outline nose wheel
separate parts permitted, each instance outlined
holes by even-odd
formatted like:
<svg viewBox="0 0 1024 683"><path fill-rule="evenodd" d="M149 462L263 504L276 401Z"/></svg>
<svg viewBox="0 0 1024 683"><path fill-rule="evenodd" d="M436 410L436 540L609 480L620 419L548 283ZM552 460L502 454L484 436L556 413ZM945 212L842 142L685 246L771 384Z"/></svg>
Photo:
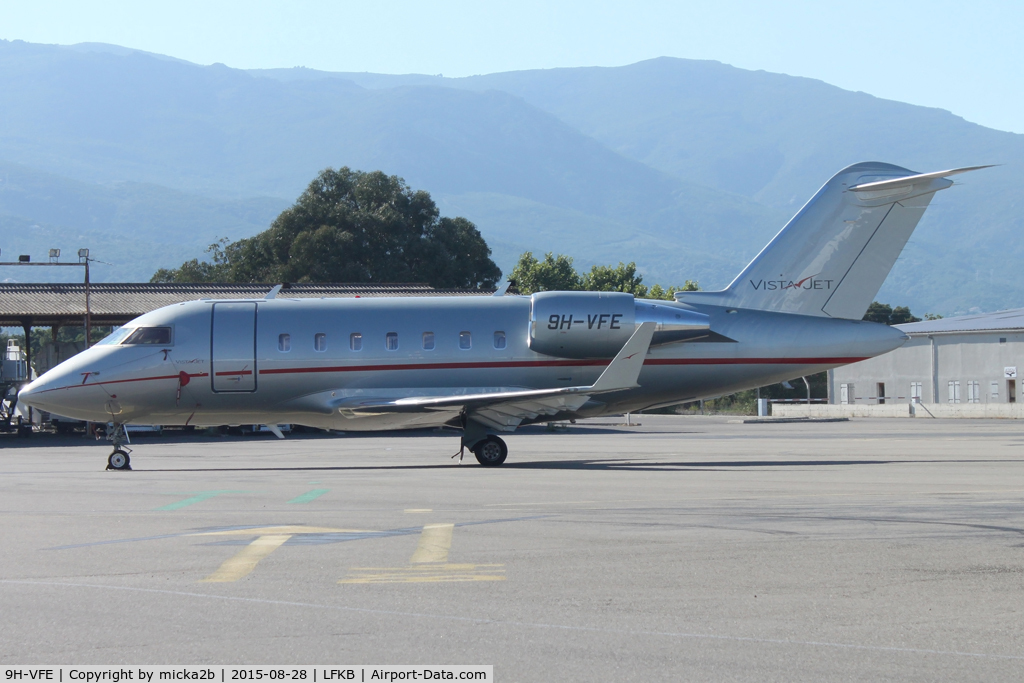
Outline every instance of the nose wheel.
<svg viewBox="0 0 1024 683"><path fill-rule="evenodd" d="M130 455L131 449L126 446L128 439L126 430L123 424L114 424L107 438L112 443L114 450L108 457L107 470L128 471L132 469L130 465Z"/></svg>
<svg viewBox="0 0 1024 683"><path fill-rule="evenodd" d="M130 463L130 455L126 450L116 449L110 455L108 459L107 470L131 470Z"/></svg>

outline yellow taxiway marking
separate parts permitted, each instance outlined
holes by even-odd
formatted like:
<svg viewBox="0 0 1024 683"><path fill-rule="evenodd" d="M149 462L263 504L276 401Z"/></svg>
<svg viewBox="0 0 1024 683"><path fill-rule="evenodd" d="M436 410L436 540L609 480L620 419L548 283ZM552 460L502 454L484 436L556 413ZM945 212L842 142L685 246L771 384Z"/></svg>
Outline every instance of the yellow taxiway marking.
<svg viewBox="0 0 1024 683"><path fill-rule="evenodd" d="M405 509L404 512L407 513L426 513L433 512L433 510L431 509L427 509L423 508L425 509Z"/></svg>
<svg viewBox="0 0 1024 683"><path fill-rule="evenodd" d="M340 584L461 582L470 581L505 581L504 564L457 564L448 562L454 526L450 523L424 525L421 533L418 546L412 556L408 567L351 567L349 577L339 581Z"/></svg>
<svg viewBox="0 0 1024 683"><path fill-rule="evenodd" d="M292 525L235 529L207 532L200 532L190 535L201 536L234 535L250 536L257 535L281 535L341 533L372 533L368 530L346 529L319 527L312 527Z"/></svg>
<svg viewBox="0 0 1024 683"><path fill-rule="evenodd" d="M231 558L224 562L214 573L202 580L202 582L231 582L239 580L253 571L259 561L267 556L283 544L290 538L292 534L271 534L269 535L261 535Z"/></svg>
<svg viewBox="0 0 1024 683"><path fill-rule="evenodd" d="M352 533L368 533L361 530L320 527L311 527L294 525L275 526L225 530L190 534L194 536L257 536L257 538L231 558L226 561L211 575L201 580L201 582L231 582L239 580L253 571L258 563L283 544L293 535L308 534Z"/></svg>
<svg viewBox="0 0 1024 683"><path fill-rule="evenodd" d="M341 584L410 583L461 582L501 581L505 580L503 564L459 564L439 563L437 564L392 568L367 568L359 567L351 568L351 576L338 582Z"/></svg>
<svg viewBox="0 0 1024 683"><path fill-rule="evenodd" d="M454 524L433 524L424 526L420 536L419 545L410 560L410 564L435 563L446 563L451 545Z"/></svg>

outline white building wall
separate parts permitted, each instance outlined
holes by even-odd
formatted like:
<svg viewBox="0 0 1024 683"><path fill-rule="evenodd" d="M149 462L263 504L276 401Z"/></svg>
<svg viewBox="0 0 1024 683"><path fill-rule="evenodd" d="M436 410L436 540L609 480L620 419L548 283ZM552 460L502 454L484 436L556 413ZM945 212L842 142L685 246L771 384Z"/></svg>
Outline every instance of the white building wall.
<svg viewBox="0 0 1024 683"><path fill-rule="evenodd" d="M943 404L949 403L949 382L959 382L960 402L965 405L969 402L971 382L978 382L978 403L1008 403L1008 385L1004 370L1009 367L1019 369L1024 375L1024 333L1002 332L980 332L974 333L939 334L928 336L914 336L901 348L882 356L834 369L833 403L840 403L842 383L854 386L852 404L878 405L877 386L880 381L885 384L886 403L910 403L912 382L920 382L922 386L922 403ZM1024 403L1020 378L1015 380L1015 400ZM997 391L992 395L993 382Z"/></svg>

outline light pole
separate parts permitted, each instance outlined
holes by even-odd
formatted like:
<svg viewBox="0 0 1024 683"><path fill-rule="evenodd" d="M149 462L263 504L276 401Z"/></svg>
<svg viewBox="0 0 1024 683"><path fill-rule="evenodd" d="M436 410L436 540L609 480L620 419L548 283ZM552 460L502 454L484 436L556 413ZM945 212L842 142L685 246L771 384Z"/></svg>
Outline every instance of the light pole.
<svg viewBox="0 0 1024 683"><path fill-rule="evenodd" d="M89 274L89 248L78 249L79 262L63 262L59 261L61 249L49 249L49 262L32 262L30 255L19 255L17 261L7 262L0 261L0 266L40 266L49 267L54 266L61 267L71 266L84 268L85 300L85 344L88 349L90 344L91 320L90 281ZM30 337L31 325L25 328L26 344L26 357L29 370L29 376L31 379L31 341Z"/></svg>

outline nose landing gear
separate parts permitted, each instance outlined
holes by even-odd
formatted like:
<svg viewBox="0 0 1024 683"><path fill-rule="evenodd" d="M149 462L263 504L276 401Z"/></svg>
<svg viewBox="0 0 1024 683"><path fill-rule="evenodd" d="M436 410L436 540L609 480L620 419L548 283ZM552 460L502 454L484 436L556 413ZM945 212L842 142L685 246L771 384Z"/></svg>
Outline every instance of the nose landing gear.
<svg viewBox="0 0 1024 683"><path fill-rule="evenodd" d="M113 428L107 438L112 444L114 449L108 458L107 470L128 471L132 469L130 465L130 455L131 449L125 445L129 443L126 430L123 424L114 424Z"/></svg>

